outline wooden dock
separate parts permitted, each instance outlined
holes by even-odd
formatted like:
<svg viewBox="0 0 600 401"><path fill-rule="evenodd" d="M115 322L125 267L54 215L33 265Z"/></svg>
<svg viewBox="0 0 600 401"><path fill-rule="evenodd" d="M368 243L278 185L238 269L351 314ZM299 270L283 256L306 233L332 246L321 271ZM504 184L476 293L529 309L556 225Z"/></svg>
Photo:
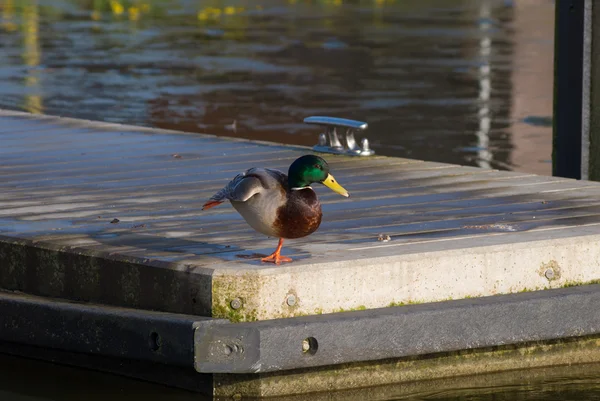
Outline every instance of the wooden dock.
<svg viewBox="0 0 600 401"><path fill-rule="evenodd" d="M225 319L251 334L271 330L271 323L299 319L302 327L327 315L368 316L369 311L404 308L424 318L435 304L469 308L474 298L488 299L481 311L520 301L524 313L534 300L542 305L555 297L574 300L554 305L564 317L592 315L573 324L512 332L503 337L490 332L470 341L418 346L412 350L347 357L327 357L328 342L319 340L318 352L309 363L304 355L315 337L298 330L297 365L284 367L294 369L457 350L599 334L598 311L589 301L599 292L594 284L581 291L536 292L534 297L525 292L597 283L600 278L600 183L386 157L357 157L325 155L337 180L351 193L345 199L323 188L315 188L323 203L324 220L318 231L307 238L287 241L282 254L293 257L295 262L278 266L261 263L259 257L273 251L277 240L255 233L228 204L201 212L202 203L238 173L254 165L286 170L292 160L311 149L137 127L0 111L0 288L8 291L3 300L16 315L22 303L41 313L56 313L55 319L99 313L99 321L112 315L118 328L124 315L139 313L131 327L150 322L151 349L138 352L141 359L184 366L209 374L278 372L282 365L261 359L271 351L228 359L238 335L219 358L211 359L220 335L227 337L230 324L203 326L198 322ZM34 336L19 341L25 322L4 313L0 319L0 340L111 357L128 357L125 351L102 352ZM156 320L173 318L190 330L191 355L182 346L163 359L168 338L153 330ZM513 317L519 322L537 318L535 314ZM266 395L255 388L247 393ZM264 321L262 326L251 326L253 321ZM490 295L514 294L501 299Z"/></svg>

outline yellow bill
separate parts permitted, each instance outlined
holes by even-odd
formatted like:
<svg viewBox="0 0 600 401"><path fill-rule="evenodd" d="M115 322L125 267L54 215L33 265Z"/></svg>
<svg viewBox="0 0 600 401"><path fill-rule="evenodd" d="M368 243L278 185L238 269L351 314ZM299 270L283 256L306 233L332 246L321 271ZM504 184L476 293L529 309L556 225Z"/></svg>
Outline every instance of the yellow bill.
<svg viewBox="0 0 600 401"><path fill-rule="evenodd" d="M339 185L331 174L328 174L326 178L322 183L333 191L343 196L348 197L349 195L347 191L340 185Z"/></svg>

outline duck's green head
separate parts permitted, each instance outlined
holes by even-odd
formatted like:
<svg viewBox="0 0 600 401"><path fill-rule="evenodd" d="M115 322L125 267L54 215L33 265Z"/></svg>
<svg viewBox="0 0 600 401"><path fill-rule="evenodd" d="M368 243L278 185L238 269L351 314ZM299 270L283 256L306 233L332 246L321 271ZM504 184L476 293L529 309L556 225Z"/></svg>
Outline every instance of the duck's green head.
<svg viewBox="0 0 600 401"><path fill-rule="evenodd" d="M347 197L349 196L348 192L340 185L336 181L333 176L329 173L329 167L327 163L323 158L313 155L304 155L294 161L289 168L288 175L288 181L290 188L296 189L308 187L315 182L321 183L340 195Z"/></svg>

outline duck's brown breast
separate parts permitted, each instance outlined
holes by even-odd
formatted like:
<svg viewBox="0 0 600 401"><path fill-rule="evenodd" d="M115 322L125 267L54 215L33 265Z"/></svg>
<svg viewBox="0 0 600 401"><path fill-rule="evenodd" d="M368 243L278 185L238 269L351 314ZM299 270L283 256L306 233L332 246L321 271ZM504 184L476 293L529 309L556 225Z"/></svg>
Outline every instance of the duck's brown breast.
<svg viewBox="0 0 600 401"><path fill-rule="evenodd" d="M310 188L291 191L288 194L287 202L278 209L277 216L274 225L280 237L291 239L304 237L316 231L320 225L322 218L322 212L321 205L315 192Z"/></svg>

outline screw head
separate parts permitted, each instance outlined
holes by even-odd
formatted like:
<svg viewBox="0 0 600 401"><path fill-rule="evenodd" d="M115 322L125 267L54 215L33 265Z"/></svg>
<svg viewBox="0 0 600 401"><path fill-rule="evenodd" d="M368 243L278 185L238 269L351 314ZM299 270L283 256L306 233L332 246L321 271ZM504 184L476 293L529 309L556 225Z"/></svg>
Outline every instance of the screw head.
<svg viewBox="0 0 600 401"><path fill-rule="evenodd" d="M546 270L544 274L545 276L548 280L552 280L555 276L554 270L550 268Z"/></svg>
<svg viewBox="0 0 600 401"><path fill-rule="evenodd" d="M235 299L231 300L230 305L232 309L236 310L242 307L242 302L240 298L233 298Z"/></svg>
<svg viewBox="0 0 600 401"><path fill-rule="evenodd" d="M389 235L385 234L379 234L378 237L378 241L387 242L391 240L391 237Z"/></svg>
<svg viewBox="0 0 600 401"><path fill-rule="evenodd" d="M291 294L289 294L286 298L286 302L289 307L294 306L296 303L296 299L295 295Z"/></svg>

